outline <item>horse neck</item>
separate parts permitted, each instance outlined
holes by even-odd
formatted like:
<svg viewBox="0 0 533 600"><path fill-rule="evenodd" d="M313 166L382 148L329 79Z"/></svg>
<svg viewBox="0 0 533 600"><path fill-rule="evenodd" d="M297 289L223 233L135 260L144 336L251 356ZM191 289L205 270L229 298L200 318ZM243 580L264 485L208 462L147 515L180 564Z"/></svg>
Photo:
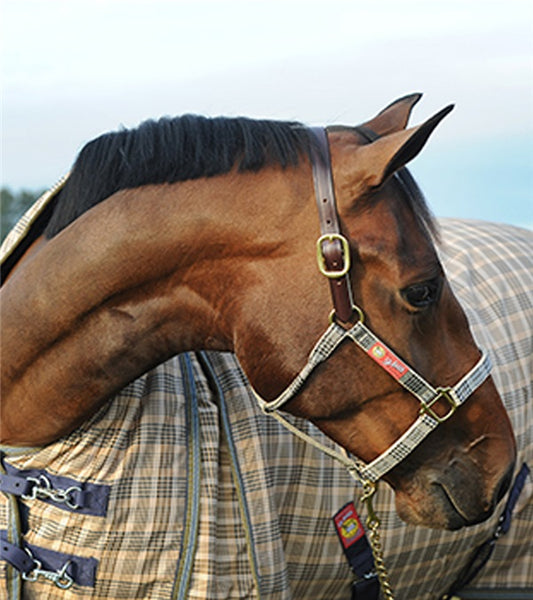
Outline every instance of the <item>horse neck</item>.
<svg viewBox="0 0 533 600"><path fill-rule="evenodd" d="M84 215L21 264L2 288L2 308L6 316L2 338L4 411L2 440L11 444L45 443L72 430L118 390L153 366L182 351L200 349L233 350L234 323L240 316L241 302L253 274L249 267L286 250L283 240L290 220L287 215L303 204L299 198L292 204L286 201L274 210L264 210L271 198L292 198L294 191L287 192L287 177L274 170L254 175L235 175L168 186L153 186L120 192Z"/></svg>

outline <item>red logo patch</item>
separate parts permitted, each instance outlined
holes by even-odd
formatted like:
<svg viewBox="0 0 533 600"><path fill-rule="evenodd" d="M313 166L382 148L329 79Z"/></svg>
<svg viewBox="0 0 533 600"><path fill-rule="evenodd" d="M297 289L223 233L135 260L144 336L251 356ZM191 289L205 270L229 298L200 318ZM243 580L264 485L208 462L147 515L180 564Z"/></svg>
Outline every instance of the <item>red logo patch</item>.
<svg viewBox="0 0 533 600"><path fill-rule="evenodd" d="M372 359L379 364L391 375L398 380L408 371L408 367L390 350L385 346L379 343L375 343L367 352Z"/></svg>
<svg viewBox="0 0 533 600"><path fill-rule="evenodd" d="M345 506L335 515L334 520L335 526L340 539L345 549L349 547L365 535L363 527L356 511L354 503L351 502Z"/></svg>

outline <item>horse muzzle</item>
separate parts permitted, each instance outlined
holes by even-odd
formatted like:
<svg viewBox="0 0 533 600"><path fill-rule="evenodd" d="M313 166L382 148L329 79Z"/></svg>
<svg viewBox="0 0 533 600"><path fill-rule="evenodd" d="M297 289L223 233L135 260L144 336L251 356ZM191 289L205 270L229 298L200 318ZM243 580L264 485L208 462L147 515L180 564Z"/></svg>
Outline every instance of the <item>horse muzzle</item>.
<svg viewBox="0 0 533 600"><path fill-rule="evenodd" d="M416 470L407 480L404 473L401 478L403 483L396 487L396 505L399 516L406 522L437 529L455 530L480 523L491 517L499 503L505 496L511 485L515 462L514 457L504 469L496 468L490 473L480 468L474 457L467 456L461 453L453 452L451 457L444 463L423 466Z"/></svg>

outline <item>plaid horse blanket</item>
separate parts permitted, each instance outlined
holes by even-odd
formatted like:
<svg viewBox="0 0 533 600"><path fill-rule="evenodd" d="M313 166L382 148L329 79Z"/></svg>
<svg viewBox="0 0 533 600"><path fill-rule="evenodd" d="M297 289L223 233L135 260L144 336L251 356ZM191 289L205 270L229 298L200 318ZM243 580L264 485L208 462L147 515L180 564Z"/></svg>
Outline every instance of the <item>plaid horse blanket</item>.
<svg viewBox="0 0 533 600"><path fill-rule="evenodd" d="M3 541L23 549L42 565L25 580L9 563L1 562L0 596L45 600L176 599L294 599L348 600L354 577L346 561L331 517L350 500L364 519L365 511L359 502L360 490L344 468L291 434L258 408L235 356L228 353L190 353L177 356L134 381L78 430L49 446L36 448L2 448L1 466L4 479L31 482L25 494L0 493L0 528ZM455 220L441 220L441 256L452 285L465 310L478 343L490 353L494 366L493 376L512 421L518 444L518 467L524 462L533 467L532 404L533 234L510 226ZM436 600L450 588L476 547L492 537L504 502L489 521L456 532L436 531L405 524L395 514L393 492L382 482L374 506L382 521L381 536L395 594L398 599ZM529 474L514 510L510 531L497 540L492 557L460 597L513 598L512 591L533 588L533 482ZM333 446L312 424L292 418L305 432ZM12 244L25 233L33 218L30 211L10 239ZM496 588L507 592L494 596Z"/></svg>

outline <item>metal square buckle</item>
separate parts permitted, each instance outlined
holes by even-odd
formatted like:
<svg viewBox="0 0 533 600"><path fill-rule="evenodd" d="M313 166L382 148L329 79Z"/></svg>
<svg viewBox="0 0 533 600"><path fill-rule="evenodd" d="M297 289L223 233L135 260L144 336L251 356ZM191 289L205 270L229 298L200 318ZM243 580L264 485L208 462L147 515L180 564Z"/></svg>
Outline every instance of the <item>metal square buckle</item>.
<svg viewBox="0 0 533 600"><path fill-rule="evenodd" d="M437 394L434 399L429 402L421 402L420 414L426 413L440 424L448 420L455 412L459 405L457 401L453 396L453 388L449 387L440 387L436 388ZM448 410L444 416L439 416L432 407L442 398L448 402Z"/></svg>

